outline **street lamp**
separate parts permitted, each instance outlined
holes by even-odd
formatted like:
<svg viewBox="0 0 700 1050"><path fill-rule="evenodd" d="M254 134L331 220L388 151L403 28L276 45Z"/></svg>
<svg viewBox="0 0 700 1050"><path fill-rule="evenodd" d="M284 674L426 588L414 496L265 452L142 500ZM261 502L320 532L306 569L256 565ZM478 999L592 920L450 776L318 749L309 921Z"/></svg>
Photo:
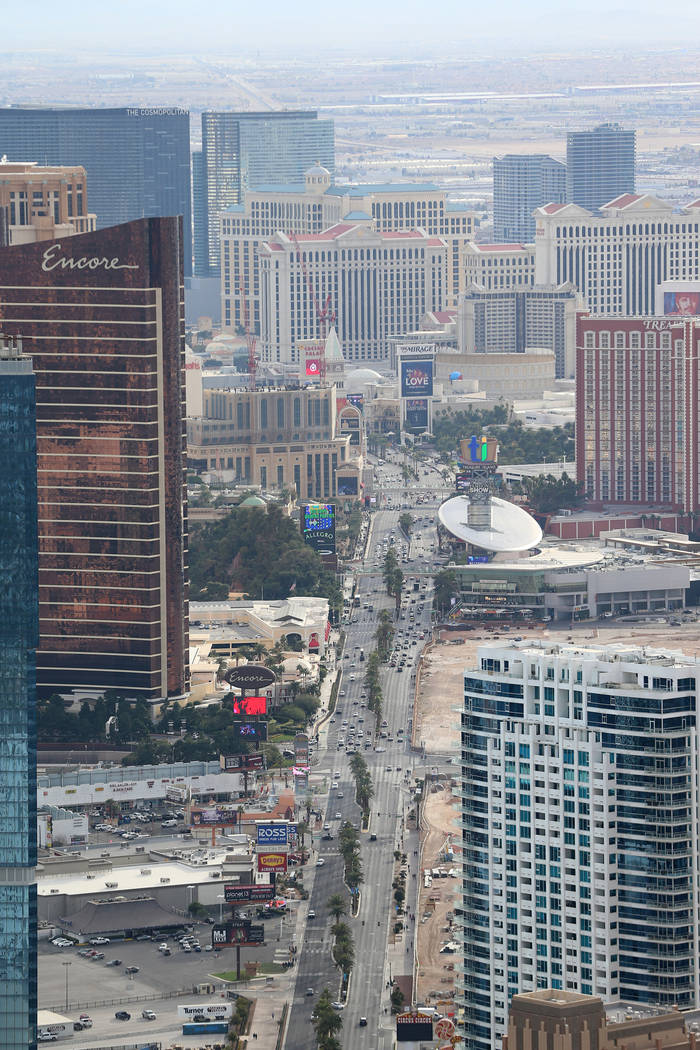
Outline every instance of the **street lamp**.
<svg viewBox="0 0 700 1050"><path fill-rule="evenodd" d="M63 961L62 965L65 969L65 1009L67 1013L69 1006L69 970L68 968L72 965L72 961Z"/></svg>

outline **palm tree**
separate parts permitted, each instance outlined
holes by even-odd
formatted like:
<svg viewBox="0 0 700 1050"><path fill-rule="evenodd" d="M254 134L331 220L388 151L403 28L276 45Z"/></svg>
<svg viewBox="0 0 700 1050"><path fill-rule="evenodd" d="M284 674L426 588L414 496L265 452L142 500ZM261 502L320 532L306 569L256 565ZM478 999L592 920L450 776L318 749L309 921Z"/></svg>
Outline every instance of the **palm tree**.
<svg viewBox="0 0 700 1050"><path fill-rule="evenodd" d="M347 907L345 899L341 893L336 893L330 896L327 902L328 909L336 923L347 911Z"/></svg>

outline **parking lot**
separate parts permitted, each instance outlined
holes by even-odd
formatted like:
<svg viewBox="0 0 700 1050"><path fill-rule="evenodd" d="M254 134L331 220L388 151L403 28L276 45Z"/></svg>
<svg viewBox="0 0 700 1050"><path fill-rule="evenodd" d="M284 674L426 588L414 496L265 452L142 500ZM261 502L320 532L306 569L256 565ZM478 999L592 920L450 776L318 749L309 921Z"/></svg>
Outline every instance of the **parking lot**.
<svg viewBox="0 0 700 1050"><path fill-rule="evenodd" d="M235 948L226 948L218 952L208 951L184 953L171 936L153 941L112 941L108 944L96 946L96 950L106 953L104 959L95 961L81 957L76 948L62 950L42 941L39 950L39 1009L52 1009L76 1021L80 1013L88 1013L95 1023L91 1029L76 1033L71 1044L77 1050L108 1039L119 1043L142 1037L156 1039L166 1046L173 1042L188 1048L200 1047L203 1037L182 1037L182 1020L177 1017L177 1004L220 1000L224 985L216 979L217 994L210 996L193 996L193 987L209 981L211 973L235 970L236 960ZM266 919L266 944L241 950L242 969L246 960L271 961L276 950L289 944L295 937L296 917L292 911L287 919ZM194 933L203 947L211 941L211 926L197 923ZM132 1014L129 1021L116 1021L115 1012L122 1009ZM173 954L165 956L157 950L161 941L167 942ZM152 1022L141 1018L143 1009L153 1010L157 1016ZM127 975L125 971L128 966L139 966L139 973ZM106 965L114 958L122 961L120 966ZM165 998L168 993L182 991L181 995ZM66 980L68 991L68 1006L66 1010ZM93 1005L112 1000L105 1006Z"/></svg>

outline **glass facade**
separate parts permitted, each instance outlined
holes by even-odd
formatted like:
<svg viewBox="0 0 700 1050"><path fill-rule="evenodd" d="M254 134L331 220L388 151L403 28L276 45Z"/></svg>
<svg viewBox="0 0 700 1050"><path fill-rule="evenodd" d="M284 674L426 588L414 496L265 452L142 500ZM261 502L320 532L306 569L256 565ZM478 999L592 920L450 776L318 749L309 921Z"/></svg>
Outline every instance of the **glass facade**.
<svg viewBox="0 0 700 1050"><path fill-rule="evenodd" d="M319 120L315 111L289 111L281 112L248 113L226 112L202 112L202 160L199 170L198 199L206 198L205 225L199 224L195 229L195 251L198 263L207 256L207 268L200 276L213 275L220 273L220 240L219 213L242 202L245 190L257 188L269 183L303 184L305 171L318 162L333 175L335 167L334 123L331 119ZM198 208L198 219L203 217Z"/></svg>
<svg viewBox="0 0 700 1050"><path fill-rule="evenodd" d="M528 155L510 155L493 159L494 243L532 243L535 238L535 221L532 211L550 202L564 202L566 198L566 166L544 154Z"/></svg>
<svg viewBox="0 0 700 1050"><path fill-rule="evenodd" d="M165 697L180 697L188 690L187 595L187 537L184 411L184 342L181 275L181 223L176 219L145 219L70 239L65 245L15 245L0 253L0 282L5 287L3 325L7 334L22 335L36 372L39 567L39 645L37 653L37 684L42 696L79 689L112 690L156 704Z"/></svg>
<svg viewBox="0 0 700 1050"><path fill-rule="evenodd" d="M636 133L632 130L626 130L615 124L605 124L588 131L572 132L567 135L566 200L594 212L622 194L635 192Z"/></svg>
<svg viewBox="0 0 700 1050"><path fill-rule="evenodd" d="M12 161L34 160L44 164L79 164L86 168L90 211L96 213L98 229L144 217L183 216L184 274L192 274L190 146L189 111L177 108L26 109L11 107L0 109L0 153Z"/></svg>
<svg viewBox="0 0 700 1050"><path fill-rule="evenodd" d="M696 662L650 651L561 648L527 642L517 646L481 648L478 668L465 674L462 722L463 936L463 987L467 1050L488 1050L504 1035L513 994L545 988L576 990L602 998L686 1009L698 1006L698 815L693 800L698 754L696 731Z"/></svg>
<svg viewBox="0 0 700 1050"><path fill-rule="evenodd" d="M0 800L0 1021L2 1050L23 1050L36 1046L37 972L36 947L36 887L33 880L36 861L36 724L35 653L37 642L37 511L35 381L30 360L0 341L0 579Z"/></svg>

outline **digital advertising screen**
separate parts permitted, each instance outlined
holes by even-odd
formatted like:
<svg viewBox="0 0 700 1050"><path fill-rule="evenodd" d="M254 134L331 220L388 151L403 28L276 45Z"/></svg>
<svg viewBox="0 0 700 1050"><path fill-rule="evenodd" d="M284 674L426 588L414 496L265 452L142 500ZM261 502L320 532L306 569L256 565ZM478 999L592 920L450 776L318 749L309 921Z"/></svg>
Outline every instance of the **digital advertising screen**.
<svg viewBox="0 0 700 1050"><path fill-rule="evenodd" d="M301 529L303 538L306 543L319 553L328 554L335 554L335 506L331 504L314 503L304 505L301 509Z"/></svg>
<svg viewBox="0 0 700 1050"><path fill-rule="evenodd" d="M671 316L695 316L700 314L700 291L676 291L674 292L664 291L664 315Z"/></svg>
<svg viewBox="0 0 700 1050"><path fill-rule="evenodd" d="M428 426L428 405L429 403L427 398L407 398L405 405L405 423L407 427L418 430L419 429L425 430Z"/></svg>
<svg viewBox="0 0 700 1050"><path fill-rule="evenodd" d="M358 482L357 477L338 477L337 482L337 492L339 496L356 495L358 494Z"/></svg>
<svg viewBox="0 0 700 1050"><path fill-rule="evenodd" d="M267 712L267 698L263 696L251 696L249 697L234 698L233 705L233 713L236 715L245 715L250 716L265 715Z"/></svg>
<svg viewBox="0 0 700 1050"><path fill-rule="evenodd" d="M267 740L267 722L243 720L233 724L232 728L236 734L241 740L256 744Z"/></svg>
<svg viewBox="0 0 700 1050"><path fill-rule="evenodd" d="M413 360L407 361L401 360L401 397L412 397L418 395L433 396L433 360Z"/></svg>

